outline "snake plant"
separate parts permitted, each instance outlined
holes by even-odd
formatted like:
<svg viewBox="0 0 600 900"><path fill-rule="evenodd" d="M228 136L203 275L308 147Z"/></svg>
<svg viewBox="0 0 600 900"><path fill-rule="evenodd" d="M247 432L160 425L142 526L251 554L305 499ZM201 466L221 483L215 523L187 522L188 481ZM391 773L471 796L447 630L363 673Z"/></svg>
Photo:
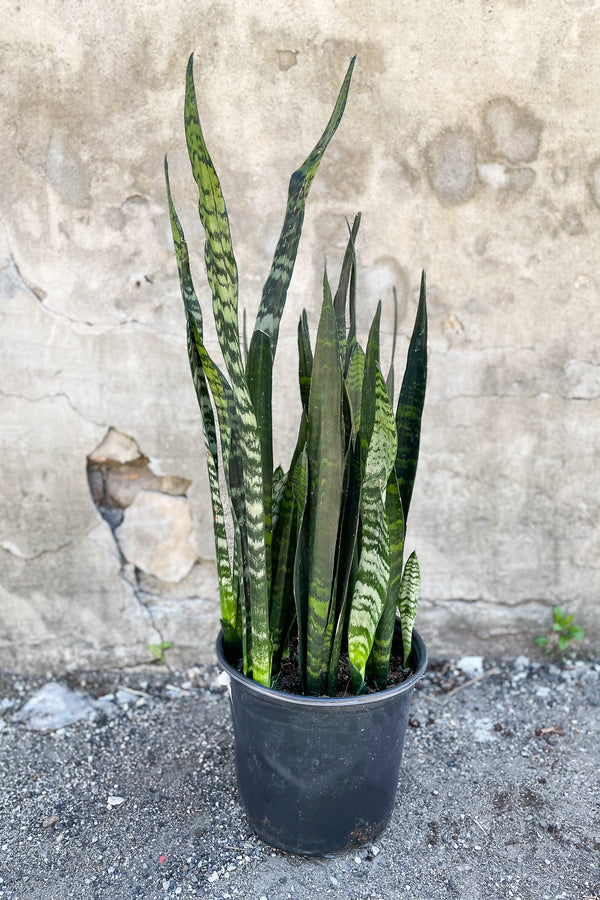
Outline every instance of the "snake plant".
<svg viewBox="0 0 600 900"><path fill-rule="evenodd" d="M404 662L408 661L419 586L419 566L414 552L403 565L405 530L416 469L426 380L426 310L424 277L404 376L395 411L393 361L386 379L382 372L379 354L381 303L377 307L365 349L358 343L356 329L356 279L355 244L361 216L357 215L352 226L335 295L324 273L321 314L313 350L305 311L298 324L299 385L301 406L297 443L287 472L274 467L272 439L272 374L280 323L296 258L308 192L322 158L343 116L354 64L351 60L328 124L310 155L291 177L285 219L262 296L250 344L240 339L238 311L238 277L224 197L200 127L191 56L187 67L184 122L188 152L199 195L199 216L205 232L204 254L216 328L226 371L220 369L205 348L203 316L192 281L186 240L172 200L166 158L165 171L170 218L187 325L187 346L193 381L202 416L213 514L223 633L229 657L243 659L243 673L266 686L276 687L281 663L291 635L297 643L299 673L304 693L315 695L335 694L341 653L348 655L354 693L363 693L368 679L385 688L396 612L401 616Z"/></svg>

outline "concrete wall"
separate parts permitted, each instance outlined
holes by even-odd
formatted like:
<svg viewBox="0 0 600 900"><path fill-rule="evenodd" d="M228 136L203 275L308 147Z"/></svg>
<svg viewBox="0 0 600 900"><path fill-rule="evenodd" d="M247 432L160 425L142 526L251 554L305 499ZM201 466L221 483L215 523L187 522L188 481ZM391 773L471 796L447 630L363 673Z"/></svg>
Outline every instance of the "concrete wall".
<svg viewBox="0 0 600 900"><path fill-rule="evenodd" d="M282 221L289 175L313 146L327 119L350 57L359 56L347 111L311 191L301 251L281 334L278 369L277 456L286 463L296 427L295 328L303 305L315 324L324 254L334 278L346 237L345 217L364 214L358 246L361 327L365 327L380 296L384 302L385 353L389 353L392 326L391 285L396 284L400 301L401 356L411 327L421 267L428 270L430 313L430 383L408 544L420 554L424 586L418 623L434 652L530 650L532 637L549 626L553 602L572 609L592 640L598 640L600 385L600 115L600 3L595 0L404 0L338 0L203 2L92 0L86 3L2 0L0 309L3 348L0 360L0 668L41 670L130 663L148 658L148 643L171 639L174 662L210 659L218 622L217 590L201 426L187 365L183 316L169 229L162 170L163 154L169 152L174 195L195 256L196 285L208 311L193 185L184 147L182 108L185 63L192 49L203 128L226 195L241 278L241 299L252 319Z"/></svg>

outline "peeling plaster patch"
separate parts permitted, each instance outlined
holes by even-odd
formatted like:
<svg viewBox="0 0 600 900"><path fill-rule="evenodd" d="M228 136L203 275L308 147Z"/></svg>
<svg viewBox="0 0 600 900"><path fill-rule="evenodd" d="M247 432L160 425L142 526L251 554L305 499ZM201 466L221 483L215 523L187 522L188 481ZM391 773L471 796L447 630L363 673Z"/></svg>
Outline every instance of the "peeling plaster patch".
<svg viewBox="0 0 600 900"><path fill-rule="evenodd" d="M564 369L565 380L567 387L567 397L571 399L590 400L600 398L600 365L585 361L574 360L567 363Z"/></svg>
<svg viewBox="0 0 600 900"><path fill-rule="evenodd" d="M282 71L286 71L297 64L298 51L282 50L278 50L277 53L279 67Z"/></svg>
<svg viewBox="0 0 600 900"><path fill-rule="evenodd" d="M512 163L533 161L538 155L541 134L544 124L524 107L519 106L507 97L499 97L490 101L484 109L483 117L488 136L491 154L505 157Z"/></svg>
<svg viewBox="0 0 600 900"><path fill-rule="evenodd" d="M443 325L443 330L446 332L451 332L458 335L464 333L464 326L458 316L454 313L449 313Z"/></svg>
<svg viewBox="0 0 600 900"><path fill-rule="evenodd" d="M592 165L590 171L590 180L589 184L592 196L596 204L600 207L600 159L597 159Z"/></svg>
<svg viewBox="0 0 600 900"><path fill-rule="evenodd" d="M511 167L501 163L494 162L479 164L477 168L478 175L481 181L496 190L506 190L518 193L523 193L531 187L535 179L535 173L530 167Z"/></svg>
<svg viewBox="0 0 600 900"><path fill-rule="evenodd" d="M150 467L148 458L143 455L134 439L111 427L106 436L99 446L87 458L87 472L91 495L97 509L113 530L119 526L123 519L123 510L127 508L142 490L158 491L169 495L184 496L191 483L189 480L175 476L160 476L153 473Z"/></svg>
<svg viewBox="0 0 600 900"><path fill-rule="evenodd" d="M508 183L508 176L505 165L499 163L484 163L477 166L478 175L481 181L491 187L497 190L507 187Z"/></svg>
<svg viewBox="0 0 600 900"><path fill-rule="evenodd" d="M462 131L445 128L427 147L425 153L426 167L431 186L441 202L445 204L457 204L466 202L475 195L477 187L476 154L476 143L473 135L467 130Z"/></svg>

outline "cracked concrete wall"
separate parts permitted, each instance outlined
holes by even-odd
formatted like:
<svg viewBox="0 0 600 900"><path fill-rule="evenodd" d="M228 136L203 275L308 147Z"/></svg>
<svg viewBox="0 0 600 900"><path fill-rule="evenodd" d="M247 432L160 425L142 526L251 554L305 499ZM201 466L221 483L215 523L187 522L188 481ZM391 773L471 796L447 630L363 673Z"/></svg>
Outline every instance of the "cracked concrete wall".
<svg viewBox="0 0 600 900"><path fill-rule="evenodd" d="M169 152L173 191L193 252L197 288L208 312L194 194L182 137L183 70L192 49L203 128L227 198L240 273L241 301L253 318L281 224L289 176L313 145L325 122L351 54L359 56L346 115L312 188L301 249L281 333L277 365L276 458L286 464L296 429L298 397L288 366L295 357L295 327L303 305L315 326L324 253L333 278L340 265L348 219L360 208L358 325L365 330L379 296L383 299L384 356L391 348L391 284L400 297L400 350L410 329L421 267L427 268L430 304L430 386L407 547L418 549L424 577L418 624L435 652L530 650L533 636L548 628L553 602L572 609L593 642L600 639L597 593L599 552L600 336L600 106L599 0L450 0L443 4L308 0L304 3L191 2L91 0L85 4L0 1L3 22L0 199L0 315L2 322L0 401L0 667L41 670L140 662L157 639L173 641L172 660L185 663L211 658L218 624L218 596L200 421L186 361L184 324L169 229L162 170L163 153ZM185 552L174 564L169 546Z"/></svg>

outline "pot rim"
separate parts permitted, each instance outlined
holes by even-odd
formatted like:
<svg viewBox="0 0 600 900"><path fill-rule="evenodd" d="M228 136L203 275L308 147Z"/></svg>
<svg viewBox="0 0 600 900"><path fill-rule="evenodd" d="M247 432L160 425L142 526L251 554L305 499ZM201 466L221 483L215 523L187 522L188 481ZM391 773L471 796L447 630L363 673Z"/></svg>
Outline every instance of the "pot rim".
<svg viewBox="0 0 600 900"><path fill-rule="evenodd" d="M254 681L238 671L226 660L222 630L220 631L216 644L218 662L229 677L243 688L264 697L271 702L286 706L325 708L329 709L381 704L403 693L411 691L424 674L428 661L428 654L424 641L418 632L413 628L411 657L416 653L417 663L416 670L402 683L372 694L356 695L344 697L314 697L294 694L266 687Z"/></svg>

